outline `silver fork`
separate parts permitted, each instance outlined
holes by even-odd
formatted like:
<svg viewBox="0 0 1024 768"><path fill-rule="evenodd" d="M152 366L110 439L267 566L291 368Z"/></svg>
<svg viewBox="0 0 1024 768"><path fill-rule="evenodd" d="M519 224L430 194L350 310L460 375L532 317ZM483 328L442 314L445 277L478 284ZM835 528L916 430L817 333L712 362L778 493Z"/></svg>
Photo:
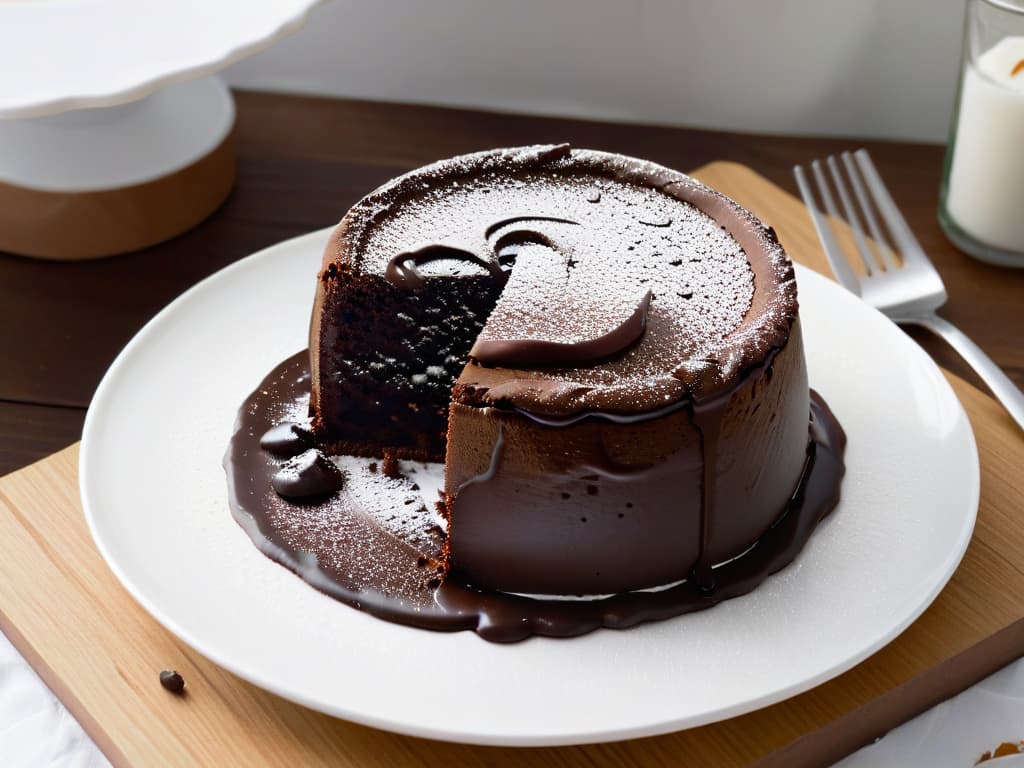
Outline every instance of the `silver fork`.
<svg viewBox="0 0 1024 768"><path fill-rule="evenodd" d="M1020 427L1024 430L1024 394L978 346L956 327L935 313L947 301L947 295L943 282L901 214L866 151L862 149L854 153L842 153L839 160L830 155L825 161L833 186L838 194L845 215L839 214L820 160L812 161L811 169L825 212L834 220L845 220L850 227L865 275L858 275L851 266L828 219L818 208L805 170L799 164L793 168L796 180L828 260L839 283L897 323L922 326L943 338L973 368ZM884 222L892 241L884 236L875 211ZM897 252L902 258L902 265L896 257Z"/></svg>

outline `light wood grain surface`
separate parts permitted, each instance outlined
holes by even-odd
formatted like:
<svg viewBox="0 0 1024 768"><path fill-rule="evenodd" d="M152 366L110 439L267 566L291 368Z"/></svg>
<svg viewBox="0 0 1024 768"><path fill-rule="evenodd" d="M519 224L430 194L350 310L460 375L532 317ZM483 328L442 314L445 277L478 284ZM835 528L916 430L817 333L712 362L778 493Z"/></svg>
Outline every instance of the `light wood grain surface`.
<svg viewBox="0 0 1024 768"><path fill-rule="evenodd" d="M214 666L162 628L131 600L100 558L89 537L78 500L76 445L0 480L0 625L116 765L191 765L386 766L390 765L553 766L825 765L1024 653L1024 574L1021 569L1024 535L1018 521L1024 495L1018 484L1024 440L997 404L952 375L949 379L968 412L977 437L982 470L982 502L974 538L953 580L923 616L890 645L842 676L790 700L741 717L680 733L614 744L531 750L461 746L389 734L320 715L265 692ZM805 212L796 200L740 165L719 163L701 170L699 176L747 205L775 227L794 259L822 269L821 254ZM188 695L178 699L159 687L158 671L175 667L187 679Z"/></svg>

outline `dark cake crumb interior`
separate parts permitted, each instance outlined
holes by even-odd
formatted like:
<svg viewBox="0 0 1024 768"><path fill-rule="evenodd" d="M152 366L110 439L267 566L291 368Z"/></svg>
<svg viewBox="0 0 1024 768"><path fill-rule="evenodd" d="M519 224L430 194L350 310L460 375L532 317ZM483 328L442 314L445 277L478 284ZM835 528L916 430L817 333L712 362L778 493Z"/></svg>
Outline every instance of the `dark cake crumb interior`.
<svg viewBox="0 0 1024 768"><path fill-rule="evenodd" d="M325 388L322 406L326 423L345 423L345 437L327 434L332 449L339 453L366 454L364 444L374 443L391 447L404 457L443 462L448 412L453 383L464 367L469 351L497 301L503 286L488 275L464 274L455 280L449 275L443 278L427 276L423 287L413 291L397 291L377 275L353 275L339 282L339 290L332 295L329 311L339 318L325 347L330 352L325 365L336 386Z"/></svg>

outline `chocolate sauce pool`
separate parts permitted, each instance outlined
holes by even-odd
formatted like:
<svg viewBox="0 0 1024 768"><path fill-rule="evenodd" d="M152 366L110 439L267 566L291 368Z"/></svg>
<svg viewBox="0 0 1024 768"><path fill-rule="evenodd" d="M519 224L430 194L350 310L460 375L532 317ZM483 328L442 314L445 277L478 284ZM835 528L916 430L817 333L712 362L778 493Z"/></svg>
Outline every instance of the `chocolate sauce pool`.
<svg viewBox="0 0 1024 768"><path fill-rule="evenodd" d="M595 599L533 598L481 590L442 577L441 556L445 535L412 470L397 478L383 474L380 460L346 457L337 458L344 479L341 490L311 501L285 500L272 487L289 458L261 447L260 440L271 429L290 422L302 422L307 414L310 380L306 350L279 364L243 403L225 458L231 513L261 551L331 597L388 621L434 630L473 630L486 640L511 643L535 635L558 637L580 636L600 627L623 628L704 609L748 592L794 559L820 520L838 503L845 434L823 400L812 390L807 462L789 508L746 554L714 569L714 590L703 590L687 581L660 590L623 593ZM292 441L293 428L285 426L276 437ZM299 429L294 449L304 450Z"/></svg>

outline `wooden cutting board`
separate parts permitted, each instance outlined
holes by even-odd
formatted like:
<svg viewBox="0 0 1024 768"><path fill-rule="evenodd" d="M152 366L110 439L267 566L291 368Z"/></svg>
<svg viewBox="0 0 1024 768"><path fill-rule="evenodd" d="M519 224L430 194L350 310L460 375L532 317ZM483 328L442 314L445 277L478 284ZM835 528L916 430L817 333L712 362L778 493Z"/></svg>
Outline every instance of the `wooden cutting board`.
<svg viewBox="0 0 1024 768"><path fill-rule="evenodd" d="M536 749L488 748L448 744L390 734L318 714L254 687L204 659L152 620L124 591L95 550L80 511L76 445L0 480L0 626L115 765L437 766L573 765L612 766L748 765L775 766L826 765L1024 654L1024 527L1018 523L1024 506L1024 484L1017 478L1024 461L1024 437L995 402L958 378L949 377L975 429L981 459L981 506L974 538L952 581L923 616L890 645L847 673L799 696L748 715L680 733L612 744ZM775 227L792 258L829 275L808 216L799 201L743 166L715 162L695 174L746 205ZM158 671L176 668L188 682L187 696L178 698L160 688ZM1017 741L1024 733L1006 733L1006 741Z"/></svg>

